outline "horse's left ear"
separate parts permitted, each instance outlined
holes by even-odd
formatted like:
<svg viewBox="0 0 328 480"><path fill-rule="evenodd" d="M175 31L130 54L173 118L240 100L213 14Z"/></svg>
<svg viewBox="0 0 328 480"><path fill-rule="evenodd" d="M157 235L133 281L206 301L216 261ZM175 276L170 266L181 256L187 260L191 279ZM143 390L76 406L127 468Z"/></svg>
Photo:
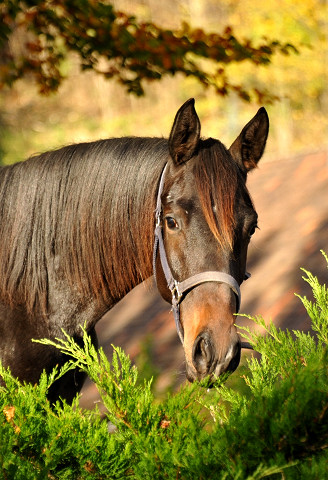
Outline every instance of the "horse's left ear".
<svg viewBox="0 0 328 480"><path fill-rule="evenodd" d="M249 171L256 167L264 151L267 139L269 128L269 120L268 115L264 107L261 107L253 118L243 129L240 134L231 146L229 150L232 156L246 174Z"/></svg>
<svg viewBox="0 0 328 480"><path fill-rule="evenodd" d="M173 161L177 165L186 162L193 156L197 148L200 136L200 122L194 107L195 100L191 98L181 106L176 115L169 139L169 152Z"/></svg>

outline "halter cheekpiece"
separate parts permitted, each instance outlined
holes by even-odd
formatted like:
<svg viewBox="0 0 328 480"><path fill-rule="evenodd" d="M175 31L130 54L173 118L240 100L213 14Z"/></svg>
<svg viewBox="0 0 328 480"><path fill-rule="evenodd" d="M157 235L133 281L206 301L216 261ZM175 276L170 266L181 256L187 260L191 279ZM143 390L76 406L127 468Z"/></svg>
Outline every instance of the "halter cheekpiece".
<svg viewBox="0 0 328 480"><path fill-rule="evenodd" d="M161 198L163 191L167 164L166 164L161 175L158 191L155 215L156 224L155 225L155 239L153 257L153 266L155 281L156 279L156 261L158 250L160 258L161 264L167 283L167 285L172 295L172 308L178 334L181 341L183 344L183 329L180 320L180 309L179 307L184 295L189 291L198 285L208 282L226 283L232 289L236 296L237 302L237 312L239 311L241 300L241 294L238 282L230 275L224 272L214 271L207 271L196 274L179 283L173 276L167 258L163 238L162 215L162 203ZM251 275L246 273L245 279Z"/></svg>

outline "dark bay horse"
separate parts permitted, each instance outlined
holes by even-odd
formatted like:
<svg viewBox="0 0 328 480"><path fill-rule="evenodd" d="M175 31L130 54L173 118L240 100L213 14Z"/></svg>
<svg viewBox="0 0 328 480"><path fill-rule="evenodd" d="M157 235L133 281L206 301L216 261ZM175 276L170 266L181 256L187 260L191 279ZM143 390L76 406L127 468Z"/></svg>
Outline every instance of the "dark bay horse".
<svg viewBox="0 0 328 480"><path fill-rule="evenodd" d="M257 216L246 186L246 174L256 166L264 151L270 122L263 107L244 128L228 151L219 140L200 138L200 123L194 107L194 99L189 99L176 114L169 140L161 138L120 138L73 145L32 157L24 162L0 168L0 360L21 380L36 383L43 369L50 371L56 364L61 365L66 359L55 349L34 343L30 339L62 337L62 328L79 342L84 324L96 343L94 327L99 319L135 286L152 275L154 264L158 288L164 299L175 304L179 334L185 351L187 376L190 381L208 376L213 380L224 371L233 371L238 365L240 357L240 341L234 325L240 299L239 286L244 279L248 244L257 226ZM77 371L68 374L54 385L49 395L51 402L61 397L70 401L83 385L84 375ZM160 253L152 258L155 224Z"/></svg>

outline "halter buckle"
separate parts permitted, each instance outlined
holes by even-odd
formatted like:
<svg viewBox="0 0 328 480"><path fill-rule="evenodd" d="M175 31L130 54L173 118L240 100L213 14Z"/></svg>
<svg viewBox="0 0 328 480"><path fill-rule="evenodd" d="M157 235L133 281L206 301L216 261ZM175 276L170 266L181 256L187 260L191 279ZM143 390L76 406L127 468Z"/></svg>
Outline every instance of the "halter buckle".
<svg viewBox="0 0 328 480"><path fill-rule="evenodd" d="M179 304L183 294L179 289L179 282L175 280L174 281L174 285L172 289L171 288L172 300L172 304L173 302L177 305Z"/></svg>

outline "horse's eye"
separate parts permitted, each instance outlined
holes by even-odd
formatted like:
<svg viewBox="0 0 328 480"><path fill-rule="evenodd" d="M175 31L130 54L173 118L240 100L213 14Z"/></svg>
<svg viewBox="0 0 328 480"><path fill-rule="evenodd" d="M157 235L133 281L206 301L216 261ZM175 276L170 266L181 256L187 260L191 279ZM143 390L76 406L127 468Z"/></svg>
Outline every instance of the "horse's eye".
<svg viewBox="0 0 328 480"><path fill-rule="evenodd" d="M174 218L169 216L168 216L164 218L168 229L173 230L177 230L179 228L178 224Z"/></svg>

